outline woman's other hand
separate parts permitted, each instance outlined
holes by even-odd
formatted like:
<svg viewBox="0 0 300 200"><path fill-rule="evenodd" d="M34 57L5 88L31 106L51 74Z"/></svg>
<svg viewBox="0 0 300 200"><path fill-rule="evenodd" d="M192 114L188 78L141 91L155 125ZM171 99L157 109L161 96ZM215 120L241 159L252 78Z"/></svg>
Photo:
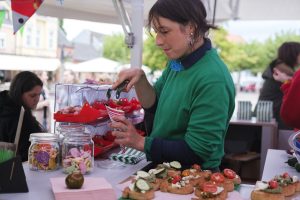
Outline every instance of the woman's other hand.
<svg viewBox="0 0 300 200"><path fill-rule="evenodd" d="M114 141L115 141L115 143L129 147L131 147L140 151L144 151L144 147L145 139L143 136L139 135L136 129L132 123L127 119L123 116L114 116L113 118L114 122L113 122L109 125L112 130L112 135L116 137Z"/></svg>

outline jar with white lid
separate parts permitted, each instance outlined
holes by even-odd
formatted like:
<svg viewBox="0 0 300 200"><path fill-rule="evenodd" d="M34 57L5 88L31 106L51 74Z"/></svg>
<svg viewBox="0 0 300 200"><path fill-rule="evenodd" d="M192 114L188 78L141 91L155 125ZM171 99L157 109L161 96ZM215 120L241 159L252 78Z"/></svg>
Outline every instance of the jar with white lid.
<svg viewBox="0 0 300 200"><path fill-rule="evenodd" d="M91 172L93 171L94 163L94 143L90 134L88 134L83 131L68 131L66 132L65 133L64 138L62 146L62 163L63 171L68 174L72 173L73 172L81 172L82 174L86 174Z"/></svg>
<svg viewBox="0 0 300 200"><path fill-rule="evenodd" d="M52 171L58 169L59 165L59 156L60 148L57 135L50 133L31 133L30 136L29 140L31 143L28 153L28 158L29 168L30 170L39 171Z"/></svg>

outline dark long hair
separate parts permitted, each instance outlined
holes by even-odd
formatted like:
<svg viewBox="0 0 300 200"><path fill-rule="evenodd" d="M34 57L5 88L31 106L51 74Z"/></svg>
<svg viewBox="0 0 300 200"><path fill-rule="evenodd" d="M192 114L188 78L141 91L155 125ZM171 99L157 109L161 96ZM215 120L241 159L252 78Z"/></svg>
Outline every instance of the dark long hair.
<svg viewBox="0 0 300 200"><path fill-rule="evenodd" d="M40 86L43 87L43 83L39 77L35 74L29 71L25 71L18 73L13 79L10 86L9 94L12 99L17 105L22 106L27 110L28 110L28 108L24 103L22 100L22 95L26 92L30 91L31 90L36 86Z"/></svg>
<svg viewBox="0 0 300 200"><path fill-rule="evenodd" d="M300 54L300 43L298 42L284 42L278 49L278 53L277 58L282 61L290 67L293 68L298 64L297 61L297 59Z"/></svg>
<svg viewBox="0 0 300 200"><path fill-rule="evenodd" d="M201 0L157 0L149 12L148 19L147 27L150 32L153 21L158 21L158 18L161 17L165 18L183 25L187 25L189 22L195 28L194 35L195 38L198 38L199 36L203 36L207 33L210 28L217 28L213 25L208 23L206 19L207 13L205 8Z"/></svg>

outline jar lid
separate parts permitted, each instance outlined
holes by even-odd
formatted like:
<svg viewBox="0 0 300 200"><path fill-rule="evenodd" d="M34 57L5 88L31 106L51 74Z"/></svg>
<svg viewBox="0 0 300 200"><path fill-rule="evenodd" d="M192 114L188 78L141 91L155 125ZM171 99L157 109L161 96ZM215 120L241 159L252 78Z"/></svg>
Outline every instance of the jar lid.
<svg viewBox="0 0 300 200"><path fill-rule="evenodd" d="M60 124L57 128L58 131L66 131L70 132L68 131L72 132L77 131L83 132L85 129L85 127L79 124Z"/></svg>
<svg viewBox="0 0 300 200"><path fill-rule="evenodd" d="M30 134L29 142L30 141L31 141L35 139L40 140L55 141L59 140L58 139L58 136L52 133L34 133Z"/></svg>

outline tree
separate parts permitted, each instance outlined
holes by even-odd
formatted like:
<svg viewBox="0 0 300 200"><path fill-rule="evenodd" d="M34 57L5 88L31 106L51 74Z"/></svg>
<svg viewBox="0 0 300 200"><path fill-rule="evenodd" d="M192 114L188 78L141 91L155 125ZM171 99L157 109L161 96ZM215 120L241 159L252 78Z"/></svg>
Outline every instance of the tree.
<svg viewBox="0 0 300 200"><path fill-rule="evenodd" d="M229 42L227 38L228 34L226 30L222 28L213 32L213 38L212 40L220 55L231 71L238 71L248 69L255 73L264 71L264 70L272 60L276 58L277 50L280 45L284 42L289 41L300 41L300 36L293 32L284 32L276 34L274 38L270 38L263 42L254 41L246 43L235 43Z"/></svg>
<svg viewBox="0 0 300 200"><path fill-rule="evenodd" d="M104 40L103 49L103 57L120 62L121 63L125 64L130 62L130 50L126 45L124 41L125 38L123 34L116 34L109 36L105 36Z"/></svg>
<svg viewBox="0 0 300 200"><path fill-rule="evenodd" d="M245 69L247 69L249 65L255 62L256 62L257 58L253 56L253 57L249 56L245 50L246 46L245 44L241 43L235 43L231 42L227 39L228 37L228 33L225 29L221 28L212 32L212 40L215 47L218 51L221 57L227 65L231 71L237 71Z"/></svg>
<svg viewBox="0 0 300 200"><path fill-rule="evenodd" d="M152 71L152 72L156 70L160 70L164 69L167 63L167 58L161 49L158 47L157 46L155 42L155 36L153 32L153 35L148 35L147 39L144 41L143 60L143 64L149 67Z"/></svg>
<svg viewBox="0 0 300 200"><path fill-rule="evenodd" d="M264 71L264 70L268 65L276 56L278 47L285 41L300 41L300 36L293 32L283 32L275 35L275 37L267 39L265 42L254 41L246 43L236 43L228 41L228 33L225 29L221 28L217 30L212 31L212 41L214 46L231 71L239 71L248 69L255 73ZM155 43L155 32L153 35L149 35L144 42L143 57L143 64L149 67L152 71L164 69L168 59L164 53ZM103 53L104 57L124 63L128 63L130 59L130 49L127 48L124 42L124 35L120 34L105 37Z"/></svg>

